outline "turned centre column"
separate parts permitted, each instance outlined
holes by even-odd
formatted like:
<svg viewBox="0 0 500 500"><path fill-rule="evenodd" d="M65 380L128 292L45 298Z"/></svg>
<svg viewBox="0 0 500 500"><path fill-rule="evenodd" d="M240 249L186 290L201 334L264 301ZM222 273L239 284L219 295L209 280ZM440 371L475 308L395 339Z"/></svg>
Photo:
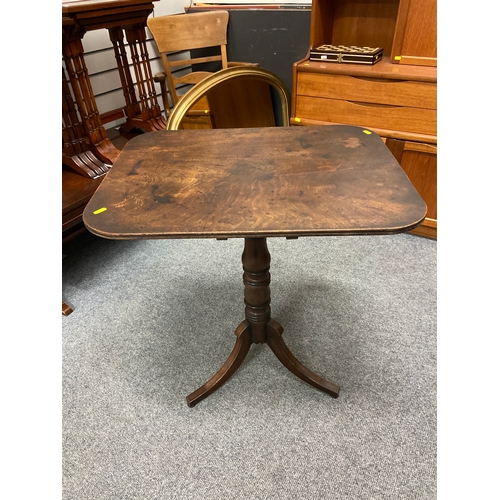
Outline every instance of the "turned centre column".
<svg viewBox="0 0 500 500"><path fill-rule="evenodd" d="M271 316L270 299L270 273L269 273L271 257L267 247L267 242L266 238L245 238L245 244L242 259L244 272L243 277L244 287L245 317L251 327L252 337L252 343L265 343L267 340L266 328Z"/></svg>

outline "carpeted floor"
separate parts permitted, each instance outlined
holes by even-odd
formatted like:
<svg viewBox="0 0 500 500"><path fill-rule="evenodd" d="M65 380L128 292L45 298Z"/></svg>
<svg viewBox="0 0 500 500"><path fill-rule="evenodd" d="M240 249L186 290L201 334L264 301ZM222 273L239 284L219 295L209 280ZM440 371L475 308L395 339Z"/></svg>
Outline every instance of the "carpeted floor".
<svg viewBox="0 0 500 500"><path fill-rule="evenodd" d="M314 237L295 240L270 239L272 316L284 326L284 339L295 356L310 369L342 387L336 400L301 381L281 365L267 345L254 345L241 367L223 387L190 410L184 397L204 383L224 363L234 344L234 330L244 317L241 257L243 240L188 240L110 241L88 235L72 243L63 262L63 297L75 310L70 316L62 318L63 362L63 500L193 499L198 500L367 499L421 500L436 499L436 241L405 234L392 236Z"/></svg>

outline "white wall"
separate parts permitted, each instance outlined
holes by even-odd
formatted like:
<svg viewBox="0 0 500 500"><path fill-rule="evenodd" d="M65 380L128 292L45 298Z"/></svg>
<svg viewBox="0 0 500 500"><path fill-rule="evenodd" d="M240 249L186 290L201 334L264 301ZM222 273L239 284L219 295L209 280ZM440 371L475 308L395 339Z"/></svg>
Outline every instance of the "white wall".
<svg viewBox="0 0 500 500"><path fill-rule="evenodd" d="M189 6L193 2L190 0L160 0L154 3L155 8L153 14L158 16L179 13L184 12L184 8Z"/></svg>

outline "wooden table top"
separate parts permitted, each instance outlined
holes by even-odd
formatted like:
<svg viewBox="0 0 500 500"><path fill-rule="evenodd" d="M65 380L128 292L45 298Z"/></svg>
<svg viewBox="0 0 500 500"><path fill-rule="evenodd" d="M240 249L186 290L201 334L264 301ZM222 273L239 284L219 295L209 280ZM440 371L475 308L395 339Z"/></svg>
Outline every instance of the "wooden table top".
<svg viewBox="0 0 500 500"><path fill-rule="evenodd" d="M379 136L369 130L353 126L331 125L327 126L300 126L267 128L161 131L141 135L129 141L86 207L83 216L84 223L92 233L109 239L132 239L214 237L253 237L376 234L388 234L406 231L416 227L426 216L426 205Z"/></svg>

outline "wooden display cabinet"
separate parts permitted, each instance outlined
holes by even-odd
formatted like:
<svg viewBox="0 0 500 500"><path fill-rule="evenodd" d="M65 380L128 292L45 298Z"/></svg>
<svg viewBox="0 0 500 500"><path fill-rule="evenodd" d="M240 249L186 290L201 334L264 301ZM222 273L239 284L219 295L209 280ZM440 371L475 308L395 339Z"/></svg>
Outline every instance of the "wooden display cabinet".
<svg viewBox="0 0 500 500"><path fill-rule="evenodd" d="M291 125L315 125L341 123L367 127L380 134L428 205L427 219L413 232L431 237L437 237L437 71L436 0L327 0L312 0L309 51L306 57L293 65ZM385 50L382 60L373 65L367 65L314 61L310 61L310 49L324 44L381 47Z"/></svg>

